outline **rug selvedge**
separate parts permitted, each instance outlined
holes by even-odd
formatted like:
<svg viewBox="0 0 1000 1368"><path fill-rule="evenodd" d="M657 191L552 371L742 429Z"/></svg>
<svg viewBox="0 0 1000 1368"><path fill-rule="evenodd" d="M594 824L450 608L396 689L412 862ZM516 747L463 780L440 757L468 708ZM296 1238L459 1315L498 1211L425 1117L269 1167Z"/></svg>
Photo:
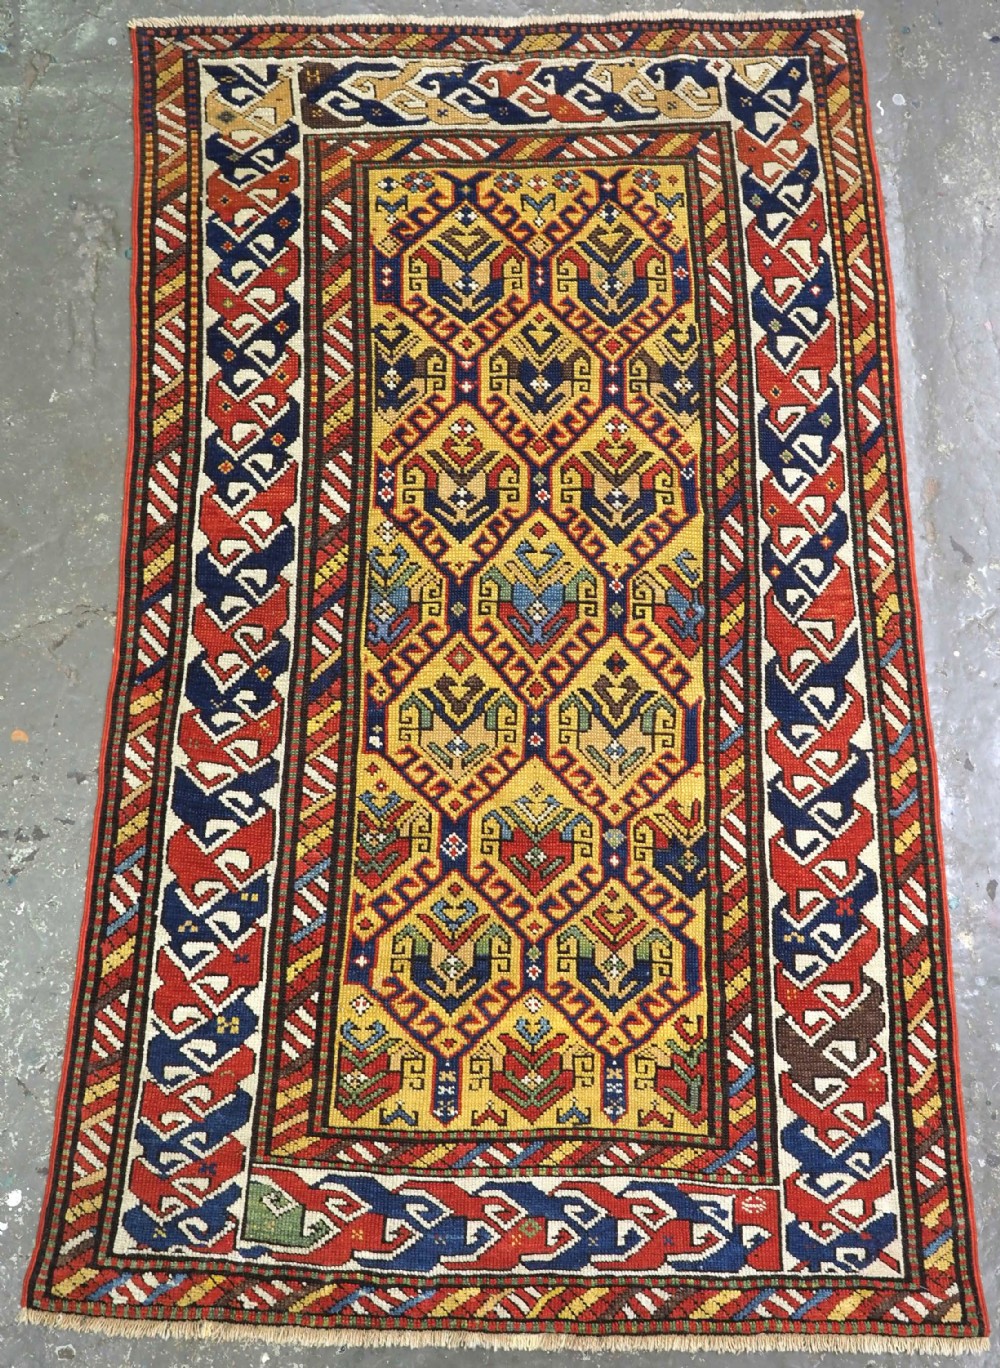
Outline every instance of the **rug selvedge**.
<svg viewBox="0 0 1000 1368"><path fill-rule="evenodd" d="M143 161L140 366L129 582L149 581L129 619L107 753L115 857L94 866L94 975L78 1005L89 1024L67 1082L82 1129L39 1250L29 1304L52 1313L226 1318L252 1324L616 1335L799 1333L982 1337L954 1086L941 893L895 430L885 282L854 21L778 25L671 23L562 31L139 30Z"/></svg>

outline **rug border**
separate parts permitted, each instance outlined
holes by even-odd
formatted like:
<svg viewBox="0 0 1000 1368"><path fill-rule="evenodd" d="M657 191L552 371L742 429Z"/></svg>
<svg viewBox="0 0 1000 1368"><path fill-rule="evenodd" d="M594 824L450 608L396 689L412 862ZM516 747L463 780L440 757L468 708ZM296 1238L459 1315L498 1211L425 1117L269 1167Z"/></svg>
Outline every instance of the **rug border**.
<svg viewBox="0 0 1000 1368"><path fill-rule="evenodd" d="M961 1061L961 1044L954 970L954 948L947 883L947 861L941 813L939 764L932 713L923 628L921 595L916 570L916 554L899 359L900 355L895 287L888 234L888 224L881 166L876 150L872 112L872 94L863 31L859 22L857 32L865 138L878 211L877 228L882 239L882 267L886 284L887 352L892 383L892 405L899 459L899 475L902 497L900 512L906 556L900 575L912 601L917 693L923 704L924 733L929 760L928 797L933 819L932 834L936 848L941 910L941 925L944 947L945 990L949 1019L958 1149L962 1164L961 1183L970 1235L967 1251L972 1278L982 1316L987 1348L992 1321L983 1286L968 1139Z"/></svg>
<svg viewBox="0 0 1000 1368"><path fill-rule="evenodd" d="M937 752L931 715L903 420L896 304L881 167L875 148L869 76L859 9L804 11L696 11L675 7L667 10L617 11L610 14L574 13L514 18L451 17L437 24L420 15L298 16L188 16L136 18L127 21L133 70L133 165L131 242L129 431L123 477L124 500L120 533L116 628L98 757L105 760L125 639L118 629L126 603L130 495L138 459L139 427L132 419L140 380L140 214L143 179L140 81L137 76L139 30L221 29L250 25L272 28L391 27L395 26L550 29L569 23L658 23L676 18L706 21L853 21L858 43L865 138L883 235L882 265L886 284L888 345L902 493L900 524L907 555L900 572L912 600L918 692L924 703L924 733L930 761L929 792L940 884L946 996L950 1016L953 1086L969 1239L966 1249L984 1333L977 1336L902 1333L897 1334L763 1333L577 1334L375 1329L314 1329L308 1326L234 1322L209 1316L160 1322L102 1313L82 1315L35 1309L26 1304L47 1233L45 1220L55 1181L79 1001L84 983L90 927L87 912L96 875L100 825L109 774L99 766L82 920L78 940L62 1074L56 1096L50 1166L40 1207L39 1227L23 1285L16 1323L127 1338L195 1339L298 1346L417 1347L561 1350L766 1352L772 1350L907 1354L983 1354L990 1350L990 1314L983 1290L963 1094L954 976L953 940L947 891Z"/></svg>
<svg viewBox="0 0 1000 1368"><path fill-rule="evenodd" d="M407 26L416 25L429 29L459 26L477 29L516 28L553 28L565 23L594 23L641 22L653 24L666 20L683 19L730 22L735 21L799 20L809 23L818 20L861 20L865 12L860 9L845 9L796 11L724 10L698 11L682 7L651 10L624 10L601 14L590 11L491 19L480 16L449 16L441 22L430 21L426 15L365 13L334 18L314 15L191 15L140 17L129 19L127 26L130 30L224 28L249 24L274 28L303 27L337 28Z"/></svg>
<svg viewBox="0 0 1000 1368"><path fill-rule="evenodd" d="M73 1315L22 1308L17 1319L22 1324L37 1324L64 1331L87 1331L112 1337L178 1339L310 1347L339 1346L361 1348L397 1347L418 1348L429 1347L592 1352L596 1349L617 1352L656 1351L715 1351L728 1352L811 1351L847 1353L936 1354L947 1357L989 1352L990 1337L942 1339L931 1336L857 1335L785 1333L710 1334L599 1335L482 1333L467 1331L417 1331L360 1329L314 1330L306 1327L234 1323L220 1320L148 1321L121 1317Z"/></svg>
<svg viewBox="0 0 1000 1368"><path fill-rule="evenodd" d="M109 761L112 729L126 639L121 627L129 578L129 550L131 539L131 497L139 461L141 427L137 417L136 405L141 379L142 348L140 287L142 279L141 229L144 164L142 153L141 82L139 70L139 34L133 30L130 35L132 150L129 305L129 388L126 453L122 476L122 509L119 539L114 637L101 734L97 756L97 781L80 925L75 948L75 962L60 1078L56 1094L47 1173L39 1210L38 1227L21 1289L19 1319L27 1320L34 1314L27 1305L49 1234L48 1220L60 1166L67 1116L66 1101L72 1075L72 1061L77 1043L78 1018L85 985L93 927L92 908L96 889L102 818L112 777Z"/></svg>

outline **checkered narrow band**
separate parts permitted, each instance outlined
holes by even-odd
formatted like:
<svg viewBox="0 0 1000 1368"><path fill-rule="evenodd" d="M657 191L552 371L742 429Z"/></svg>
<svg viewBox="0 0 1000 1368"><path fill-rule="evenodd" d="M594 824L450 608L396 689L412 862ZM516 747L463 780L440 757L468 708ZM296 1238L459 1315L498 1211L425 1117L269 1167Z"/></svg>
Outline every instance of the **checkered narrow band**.
<svg viewBox="0 0 1000 1368"><path fill-rule="evenodd" d="M357 1343L886 1348L985 1347L964 1156L933 775L913 592L884 242L855 17L670 18L509 26L231 22L136 27L135 395L116 658L80 966L49 1191L25 1300L29 1319L127 1330Z"/></svg>

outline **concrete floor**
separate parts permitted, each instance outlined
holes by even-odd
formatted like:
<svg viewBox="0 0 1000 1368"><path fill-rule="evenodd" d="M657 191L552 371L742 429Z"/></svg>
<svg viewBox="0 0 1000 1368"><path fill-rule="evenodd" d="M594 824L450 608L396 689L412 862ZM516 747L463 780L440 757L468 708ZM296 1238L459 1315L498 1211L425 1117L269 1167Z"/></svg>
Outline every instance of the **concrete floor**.
<svg viewBox="0 0 1000 1368"><path fill-rule="evenodd" d="M42 1198L78 933L101 727L113 638L129 355L130 71L124 0L0 0L0 743L0 1368L75 1361L87 1367L320 1368L339 1352L104 1338L16 1325L16 1307ZM966 1106L984 1278L994 1319L1000 1311L1000 796L1000 628L1000 76L1000 0L869 0L865 28L877 147L884 179L899 316L904 409L931 703L940 763ZM516 15L535 8L512 0L399 0L400 13ZM590 1363L626 1368L648 1359L592 1352L582 1355L500 1354L503 1368ZM432 1349L404 1353L415 1368L456 1368L483 1355ZM404 1350L339 1351L350 1368L402 1362ZM801 1364L877 1365L881 1358L802 1353ZM202 9L177 1L165 11L225 13L222 3ZM755 9L809 7L789 0L755 0ZM732 1364L729 1355L696 1356L701 1364ZM311 12L309 0L296 0L294 12Z"/></svg>

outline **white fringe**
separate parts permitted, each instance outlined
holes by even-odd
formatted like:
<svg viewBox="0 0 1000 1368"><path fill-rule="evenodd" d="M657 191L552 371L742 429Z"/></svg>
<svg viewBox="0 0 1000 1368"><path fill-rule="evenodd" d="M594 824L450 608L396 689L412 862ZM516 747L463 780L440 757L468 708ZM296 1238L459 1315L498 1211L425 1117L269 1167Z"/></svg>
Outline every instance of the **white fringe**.
<svg viewBox="0 0 1000 1368"><path fill-rule="evenodd" d="M851 1353L930 1354L949 1356L987 1352L991 1343L986 1337L960 1339L863 1334L747 1334L578 1335L535 1333L512 1334L459 1331L428 1331L345 1329L317 1330L296 1326L249 1325L207 1320L157 1321L55 1313L22 1308L18 1320L62 1331L89 1331L128 1338L159 1337L308 1346L340 1346L362 1348L391 1346L565 1351L662 1351L718 1350L726 1352L803 1351L830 1351Z"/></svg>
<svg viewBox="0 0 1000 1368"><path fill-rule="evenodd" d="M684 8L672 8L667 10L627 11L598 14L523 15L517 18L498 18L447 16L377 14L340 15L336 20L324 16L248 15L209 16L193 15L169 17L134 18L128 21L129 29L216 28L250 25L277 27L284 25L345 29L368 26L401 25L431 28L451 27L492 28L542 27L556 29L567 23L600 26L617 22L654 22L671 19L732 20L843 20L863 17L864 10L800 11L764 11L742 10L702 12Z"/></svg>

